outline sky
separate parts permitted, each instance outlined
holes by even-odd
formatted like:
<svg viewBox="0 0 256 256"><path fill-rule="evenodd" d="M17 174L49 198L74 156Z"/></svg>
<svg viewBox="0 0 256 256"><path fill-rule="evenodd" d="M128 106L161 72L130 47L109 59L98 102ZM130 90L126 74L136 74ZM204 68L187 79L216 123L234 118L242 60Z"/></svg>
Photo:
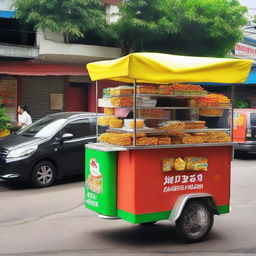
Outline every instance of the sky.
<svg viewBox="0 0 256 256"><path fill-rule="evenodd" d="M245 6L248 8L248 12L251 13L249 14L253 16L256 15L256 0L239 0L240 4Z"/></svg>

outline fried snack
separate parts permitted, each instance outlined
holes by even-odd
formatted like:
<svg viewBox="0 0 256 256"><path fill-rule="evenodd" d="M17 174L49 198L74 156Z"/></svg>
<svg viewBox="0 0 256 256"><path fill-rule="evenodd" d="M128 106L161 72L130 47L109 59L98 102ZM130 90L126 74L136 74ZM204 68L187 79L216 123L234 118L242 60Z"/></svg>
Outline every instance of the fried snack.
<svg viewBox="0 0 256 256"><path fill-rule="evenodd" d="M132 95L133 93L133 88L128 86L120 86L122 87L113 88L110 90L110 94L111 96L122 95Z"/></svg>
<svg viewBox="0 0 256 256"><path fill-rule="evenodd" d="M109 127L112 128L122 128L123 121L119 119L114 120L116 119L112 120L110 120L109 123Z"/></svg>
<svg viewBox="0 0 256 256"><path fill-rule="evenodd" d="M205 138L201 136L193 136L194 138L194 143L196 144L200 144L205 142Z"/></svg>
<svg viewBox="0 0 256 256"><path fill-rule="evenodd" d="M157 92L158 94L167 95L172 95L173 93L173 88L169 85L161 85L157 87Z"/></svg>
<svg viewBox="0 0 256 256"><path fill-rule="evenodd" d="M168 172L173 170L174 164L174 158L164 158L166 159L162 159L162 171L164 172Z"/></svg>
<svg viewBox="0 0 256 256"><path fill-rule="evenodd" d="M228 137L219 137L217 138L218 142L222 143L221 142L223 143L230 142L232 141L231 138L231 137L227 136Z"/></svg>
<svg viewBox="0 0 256 256"><path fill-rule="evenodd" d="M118 120L117 117L113 116L108 116L106 117L102 117L98 118L98 124L104 126L109 126L110 121L114 120Z"/></svg>
<svg viewBox="0 0 256 256"><path fill-rule="evenodd" d="M171 130L178 130L185 129L185 123L181 121L170 121L168 122L167 122L161 127L158 129Z"/></svg>
<svg viewBox="0 0 256 256"><path fill-rule="evenodd" d="M99 141L107 143L110 143L111 139L111 137L115 135L115 133L104 133L99 136Z"/></svg>
<svg viewBox="0 0 256 256"><path fill-rule="evenodd" d="M130 134L126 133L122 134L116 133L103 133L105 134L101 134L99 138L99 141L116 145L127 146L133 145L132 144L132 138Z"/></svg>
<svg viewBox="0 0 256 256"><path fill-rule="evenodd" d="M162 136L164 137L159 137L158 140L158 144L161 145L166 145L171 144L171 138L167 136Z"/></svg>
<svg viewBox="0 0 256 256"><path fill-rule="evenodd" d="M169 122L165 122L164 125L159 128L159 129L172 130L192 129L202 129L206 128L205 123L207 122L203 121L167 121Z"/></svg>
<svg viewBox="0 0 256 256"><path fill-rule="evenodd" d="M178 159L177 157L174 161L174 169L177 171L184 171L186 167L186 163L180 156Z"/></svg>
<svg viewBox="0 0 256 256"><path fill-rule="evenodd" d="M204 116L223 116L224 112L224 110L222 109L212 108L214 109L205 108L201 108L199 111L199 115Z"/></svg>
<svg viewBox="0 0 256 256"><path fill-rule="evenodd" d="M197 100L198 102L198 106L203 107L229 107L230 103L230 99L222 94L216 94L210 93L212 94L208 94L207 97L201 98Z"/></svg>
<svg viewBox="0 0 256 256"><path fill-rule="evenodd" d="M148 137L148 141L149 145L158 145L158 138L156 137Z"/></svg>
<svg viewBox="0 0 256 256"><path fill-rule="evenodd" d="M182 144L182 137L180 136L173 136L175 137L171 137L172 144Z"/></svg>
<svg viewBox="0 0 256 256"><path fill-rule="evenodd" d="M141 137L146 137L146 133L143 133L139 132L141 133L136 133L136 138ZM132 138L134 137L132 132L130 135Z"/></svg>
<svg viewBox="0 0 256 256"><path fill-rule="evenodd" d="M110 99L111 104L115 107L129 107L133 106L133 98L131 97L114 97Z"/></svg>
<svg viewBox="0 0 256 256"><path fill-rule="evenodd" d="M188 136L183 136L182 139L182 143L185 144L195 144L196 141L194 137L190 135Z"/></svg>
<svg viewBox="0 0 256 256"><path fill-rule="evenodd" d="M137 86L137 90L136 90L138 94L157 94L157 87L156 85L146 84L141 84Z"/></svg>
<svg viewBox="0 0 256 256"><path fill-rule="evenodd" d="M206 95L207 93L207 91L203 89L200 85L188 84L173 84L172 87L174 95L186 96L187 95Z"/></svg>
<svg viewBox="0 0 256 256"><path fill-rule="evenodd" d="M110 108L104 107L104 114L109 115L114 115L115 113L115 109L114 108Z"/></svg>
<svg viewBox="0 0 256 256"><path fill-rule="evenodd" d="M217 143L218 142L218 138L215 136L208 136L205 141L207 143Z"/></svg>
<svg viewBox="0 0 256 256"><path fill-rule="evenodd" d="M144 120L136 120L136 128L144 128ZM129 126L130 128L134 128L134 121L130 121L129 124Z"/></svg>
<svg viewBox="0 0 256 256"><path fill-rule="evenodd" d="M206 122L204 121L193 121L193 128L196 129L202 129L206 128L206 124L205 126Z"/></svg>
<svg viewBox="0 0 256 256"><path fill-rule="evenodd" d="M139 145L137 146L142 145L149 145L149 138L147 137L139 137L137 138L136 139L136 145Z"/></svg>
<svg viewBox="0 0 256 256"><path fill-rule="evenodd" d="M205 143L207 139L208 136L207 133L193 133L192 136L194 136L196 141L196 143Z"/></svg>

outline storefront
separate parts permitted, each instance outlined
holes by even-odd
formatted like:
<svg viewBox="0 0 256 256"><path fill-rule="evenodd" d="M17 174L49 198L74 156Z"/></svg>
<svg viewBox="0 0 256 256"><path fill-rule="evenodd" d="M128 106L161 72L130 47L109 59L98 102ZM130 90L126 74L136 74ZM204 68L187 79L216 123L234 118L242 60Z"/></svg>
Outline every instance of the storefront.
<svg viewBox="0 0 256 256"><path fill-rule="evenodd" d="M4 77L0 79L0 104L5 106L7 110L7 111L10 116L12 120L16 120L17 99L17 79L16 79L13 77Z"/></svg>
<svg viewBox="0 0 256 256"><path fill-rule="evenodd" d="M73 65L53 64L39 63L30 61L18 62L5 61L0 63L0 101L6 108L13 121L17 120L17 115L16 113L17 105L21 103L27 105L33 120L35 121L48 114L63 111L88 111L88 106L89 102L88 97L88 87L90 80L86 80L87 72L84 65Z"/></svg>

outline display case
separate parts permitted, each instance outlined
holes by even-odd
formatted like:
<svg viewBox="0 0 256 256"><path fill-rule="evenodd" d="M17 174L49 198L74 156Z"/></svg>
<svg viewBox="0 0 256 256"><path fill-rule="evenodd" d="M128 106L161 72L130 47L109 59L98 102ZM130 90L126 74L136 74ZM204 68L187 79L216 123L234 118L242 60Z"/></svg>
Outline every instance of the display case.
<svg viewBox="0 0 256 256"><path fill-rule="evenodd" d="M123 85L112 88L105 88L103 91L103 97L98 100L98 106L97 113L101 113L98 122L97 136L99 142L114 145L123 146L127 148L142 147L148 147L159 148L172 146L205 144L230 143L231 141L232 122L229 121L231 117L232 107L231 100L226 96L222 94L216 94L210 93L199 84L170 84L166 85L144 84L137 84L135 81L133 85ZM220 117L224 120L224 125L220 128L217 121L214 126L209 125L211 120Z"/></svg>

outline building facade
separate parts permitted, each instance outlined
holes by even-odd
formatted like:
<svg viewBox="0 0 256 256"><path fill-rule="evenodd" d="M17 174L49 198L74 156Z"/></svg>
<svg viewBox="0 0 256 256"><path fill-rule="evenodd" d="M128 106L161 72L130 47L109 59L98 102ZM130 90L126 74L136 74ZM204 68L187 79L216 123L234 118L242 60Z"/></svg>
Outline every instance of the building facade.
<svg viewBox="0 0 256 256"><path fill-rule="evenodd" d="M62 111L95 111L94 93L94 88L86 70L86 63L100 60L117 58L121 56L121 50L113 47L99 45L85 44L66 44L62 34L54 33L47 31L40 31L34 32L31 26L21 24L18 20L14 18L15 12L12 8L13 0L0 0L0 103L4 103L9 113L13 120L17 119L16 110L18 104L23 103L29 107L33 122L47 114ZM115 8L119 1L115 0L105 0L106 11L111 14ZM109 85L108 81L107 83L101 82L102 87Z"/></svg>

